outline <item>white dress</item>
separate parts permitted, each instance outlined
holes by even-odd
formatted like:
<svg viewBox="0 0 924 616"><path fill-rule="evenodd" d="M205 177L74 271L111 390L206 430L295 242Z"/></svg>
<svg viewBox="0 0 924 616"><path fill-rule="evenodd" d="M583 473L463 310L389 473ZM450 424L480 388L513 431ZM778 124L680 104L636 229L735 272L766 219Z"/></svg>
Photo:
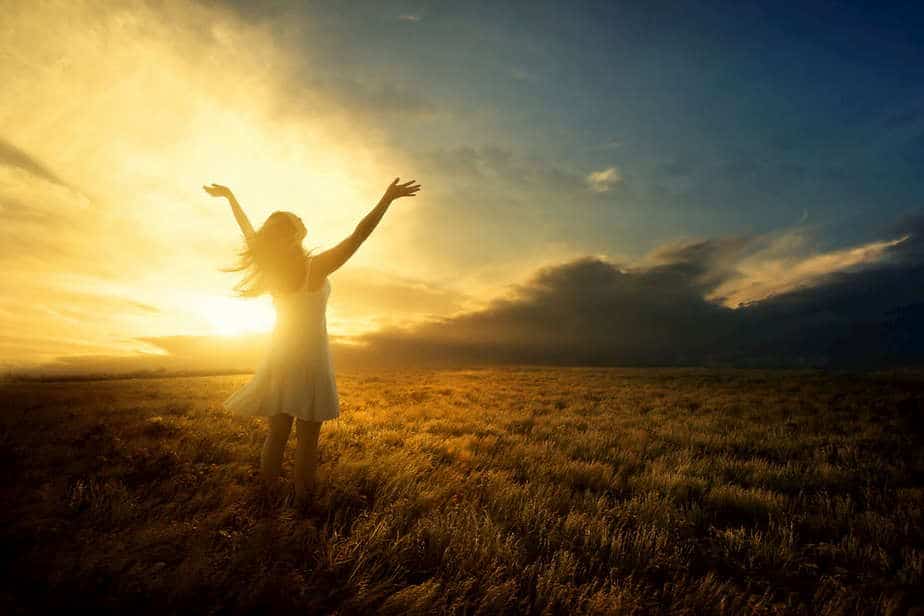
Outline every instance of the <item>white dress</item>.
<svg viewBox="0 0 924 616"><path fill-rule="evenodd" d="M293 292L274 296L277 317L269 348L260 360L251 380L224 401L223 406L235 416L266 416L284 413L303 420L318 421L333 419L339 416L339 400L329 348L326 324L326 306L331 287L327 278L321 288L313 292L307 289L311 263L309 257L305 278L300 288Z"/></svg>

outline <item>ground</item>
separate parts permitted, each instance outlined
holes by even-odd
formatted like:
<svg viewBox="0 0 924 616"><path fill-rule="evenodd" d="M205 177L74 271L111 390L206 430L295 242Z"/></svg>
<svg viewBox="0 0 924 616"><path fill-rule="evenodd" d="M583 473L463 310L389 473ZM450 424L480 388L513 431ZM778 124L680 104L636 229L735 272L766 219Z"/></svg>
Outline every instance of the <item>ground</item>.
<svg viewBox="0 0 924 616"><path fill-rule="evenodd" d="M79 608L143 612L240 613L258 611L317 613L688 613L902 614L924 605L919 587L924 586L924 371L848 374L690 369L519 368L451 371L403 370L338 374L342 417L323 425L317 498L305 508L292 504L290 481L270 490L259 490L256 473L265 420L230 417L220 402L249 378L240 376L4 384L0 390L0 466L2 477L0 609L9 614ZM295 432L284 465L290 479Z"/></svg>

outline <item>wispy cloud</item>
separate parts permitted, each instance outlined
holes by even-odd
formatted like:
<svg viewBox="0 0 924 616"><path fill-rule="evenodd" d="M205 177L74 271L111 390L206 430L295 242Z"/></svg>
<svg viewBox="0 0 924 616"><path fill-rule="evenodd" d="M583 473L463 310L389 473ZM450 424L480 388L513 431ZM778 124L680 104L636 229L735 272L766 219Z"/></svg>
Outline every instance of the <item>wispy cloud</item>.
<svg viewBox="0 0 924 616"><path fill-rule="evenodd" d="M854 247L824 252L801 254L787 251L800 242L802 238L788 234L772 240L769 244L735 263L735 273L709 293L709 299L731 307L736 307L763 300L801 288L814 286L827 277L851 269L873 266L881 262L891 250L910 240L908 235L892 240L872 242Z"/></svg>
<svg viewBox="0 0 924 616"><path fill-rule="evenodd" d="M622 181L622 175L616 167L610 167L597 171L591 172L586 178L588 185L592 191L600 193L607 192Z"/></svg>
<svg viewBox="0 0 924 616"><path fill-rule="evenodd" d="M27 172L45 180L66 187L67 183L62 180L58 175L53 172L44 164L23 150L6 141L0 137L0 165L4 165L21 169Z"/></svg>

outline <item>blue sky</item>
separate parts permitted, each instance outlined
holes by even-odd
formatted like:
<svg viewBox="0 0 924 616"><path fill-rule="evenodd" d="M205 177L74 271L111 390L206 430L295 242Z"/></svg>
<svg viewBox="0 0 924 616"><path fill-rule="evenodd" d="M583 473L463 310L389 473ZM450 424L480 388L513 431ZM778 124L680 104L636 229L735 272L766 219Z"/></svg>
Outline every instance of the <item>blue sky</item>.
<svg viewBox="0 0 924 616"><path fill-rule="evenodd" d="M817 226L821 239L835 246L876 236L904 212L920 207L924 187L919 170L924 162L924 54L915 36L922 26L922 11L912 4L776 3L553 3L315 3L268 13L301 30L288 44L305 44L305 79L341 80L388 98L383 83L393 84L394 104L406 103L430 110L432 114L392 115L394 145L425 155L433 149L497 147L518 159L540 158L546 166L579 174L616 166L623 181L607 193L561 203L537 203L537 216L555 215L547 210L581 208L576 230L592 248L635 254L679 235L708 236L739 233L762 233L801 223ZM239 7L250 18L267 15L265 7ZM403 131L414 131L411 144Z"/></svg>

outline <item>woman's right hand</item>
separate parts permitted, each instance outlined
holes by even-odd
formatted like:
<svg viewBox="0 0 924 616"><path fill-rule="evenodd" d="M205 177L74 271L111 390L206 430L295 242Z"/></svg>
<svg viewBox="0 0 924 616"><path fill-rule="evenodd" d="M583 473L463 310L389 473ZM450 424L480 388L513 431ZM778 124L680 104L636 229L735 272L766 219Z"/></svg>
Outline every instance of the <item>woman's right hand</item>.
<svg viewBox="0 0 924 616"><path fill-rule="evenodd" d="M230 199L233 195L231 189L226 186L221 185L213 183L211 186L203 186L203 189L209 194L214 197L225 197Z"/></svg>

